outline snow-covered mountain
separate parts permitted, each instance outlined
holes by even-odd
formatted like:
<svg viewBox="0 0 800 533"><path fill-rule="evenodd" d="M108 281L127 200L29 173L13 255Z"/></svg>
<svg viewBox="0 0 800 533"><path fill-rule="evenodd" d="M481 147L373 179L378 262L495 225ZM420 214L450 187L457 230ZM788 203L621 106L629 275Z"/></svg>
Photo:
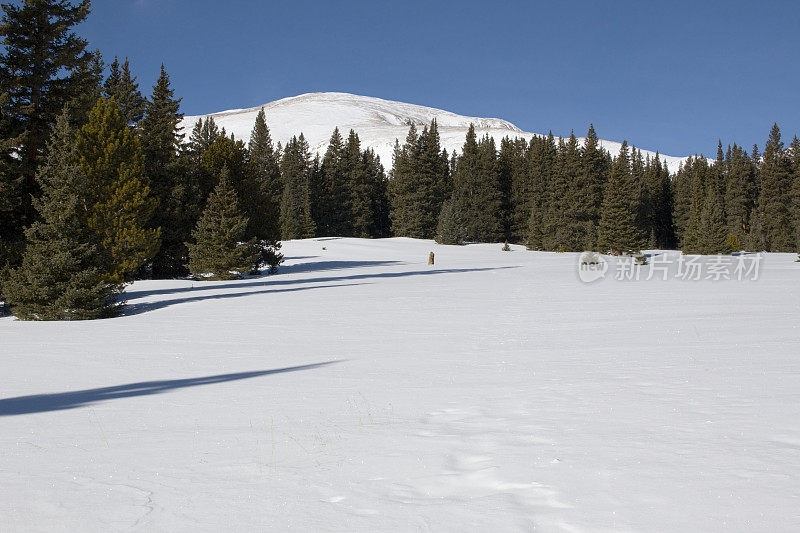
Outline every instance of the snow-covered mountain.
<svg viewBox="0 0 800 533"><path fill-rule="evenodd" d="M216 124L239 139L248 141L259 109L264 108L273 139L283 144L294 135L304 134L309 143L312 153L324 154L332 131L338 126L344 137L352 129L358 133L363 147L373 148L387 169L391 168L393 149L396 138L402 143L412 122L420 129L436 118L439 128L442 146L450 152L461 150L469 124L474 124L479 137L489 133L498 144L504 136L530 138L538 134L523 131L511 123L501 119L462 116L448 111L417 105L345 93L321 92L286 98L248 109L236 109L199 116L186 116L182 124L187 135L198 119L213 115ZM677 170L684 157L662 156L672 173ZM619 152L620 143L602 140L601 145L615 156ZM642 151L644 155L655 153Z"/></svg>

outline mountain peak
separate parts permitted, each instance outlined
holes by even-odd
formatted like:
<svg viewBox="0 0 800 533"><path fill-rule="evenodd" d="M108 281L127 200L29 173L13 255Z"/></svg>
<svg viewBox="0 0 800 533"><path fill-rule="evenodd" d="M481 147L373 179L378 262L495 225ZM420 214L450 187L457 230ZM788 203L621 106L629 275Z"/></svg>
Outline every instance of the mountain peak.
<svg viewBox="0 0 800 533"><path fill-rule="evenodd" d="M363 148L373 148L387 169L391 167L395 140L404 141L411 123L420 129L436 119L443 148L449 152L460 151L469 125L473 124L480 135L487 134L493 137L498 144L503 137L520 137L528 139L541 134L525 132L510 122L497 118L470 117L426 106L340 92L311 92L281 99L252 108L227 110L206 115L185 117L181 125L188 131L198 119L213 116L216 124L244 141L248 141L258 112L263 106L273 139L284 144L294 135L304 134L313 153L324 154L331 134L336 127L345 133L352 129L358 134ZM661 156L671 170L676 171L684 158ZM601 141L601 145L615 156L621 144L611 141ZM642 151L644 155L656 155L651 152Z"/></svg>

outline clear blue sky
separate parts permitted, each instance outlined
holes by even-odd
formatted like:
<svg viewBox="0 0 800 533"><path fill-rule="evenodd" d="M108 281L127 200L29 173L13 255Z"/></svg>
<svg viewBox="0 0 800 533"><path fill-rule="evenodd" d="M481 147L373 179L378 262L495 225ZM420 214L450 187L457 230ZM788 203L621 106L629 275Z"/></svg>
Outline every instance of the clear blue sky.
<svg viewBox="0 0 800 533"><path fill-rule="evenodd" d="M94 0L92 16L78 30L110 61L114 55L128 56L146 95L164 61L186 115L259 105L276 99L311 91L341 91L431 106L467 115L501 117L528 131L568 135L572 128L581 136L592 122L603 139L623 140L670 155L715 154L717 139L749 146L756 142L762 147L773 121L781 126L786 143L800 130L800 6L795 2L600 2L492 2L326 1Z"/></svg>

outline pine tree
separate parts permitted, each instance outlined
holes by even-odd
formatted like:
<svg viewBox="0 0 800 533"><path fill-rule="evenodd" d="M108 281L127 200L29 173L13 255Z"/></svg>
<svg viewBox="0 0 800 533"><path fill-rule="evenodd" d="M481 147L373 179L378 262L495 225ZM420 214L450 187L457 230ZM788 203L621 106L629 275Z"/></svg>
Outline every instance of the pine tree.
<svg viewBox="0 0 800 533"><path fill-rule="evenodd" d="M360 140L355 131L351 129L344 149L343 164L346 171L349 193L350 216L349 217L350 235L363 238L370 237L373 224L373 183L365 165L360 147Z"/></svg>
<svg viewBox="0 0 800 533"><path fill-rule="evenodd" d="M757 196L757 189L755 179L755 169L745 150L735 144L730 150L727 167L725 194L725 203L728 232L743 242L749 230L749 222L752 210L754 209Z"/></svg>
<svg viewBox="0 0 800 533"><path fill-rule="evenodd" d="M138 123L143 154L145 175L158 205L149 224L150 228L162 228L162 244L153 261L152 272L153 278L169 278L187 275L188 251L183 243L189 240L194 223L201 209L201 201L198 188L186 166L179 157L184 135L177 129L183 117L180 111L180 98L175 98L166 69L161 65L159 77L153 87L150 98L145 102L144 115Z"/></svg>
<svg viewBox="0 0 800 533"><path fill-rule="evenodd" d="M315 227L311 215L309 180L310 166L310 159L308 145L302 133L299 138L294 136L285 146L281 163L281 171L284 187L282 199L280 220L281 224L281 239L300 239L313 237L315 233Z"/></svg>
<svg viewBox="0 0 800 533"><path fill-rule="evenodd" d="M87 225L83 205L83 194L91 185L76 163L77 156L67 112L58 117L48 148L46 156L37 176L44 195L33 202L40 217L26 232L28 243L20 266L14 270L4 285L5 293L15 315L22 320L74 320L99 318L113 315L122 303L116 296L123 290L121 285L105 279L100 268L102 257L98 247L92 242L94 234Z"/></svg>
<svg viewBox="0 0 800 533"><path fill-rule="evenodd" d="M552 132L546 137L535 137L531 139L526 158L528 163L530 186L529 193L530 213L527 222L527 248L533 250L545 249L545 216L547 212L550 195L550 188L557 159L557 150Z"/></svg>
<svg viewBox="0 0 800 533"><path fill-rule="evenodd" d="M280 253L280 229L279 218L282 187L279 166L263 108L258 113L251 135L248 150L248 175L253 187L253 196L249 213L250 218L248 235L256 239L261 250L261 259L273 271L280 263L283 257Z"/></svg>
<svg viewBox="0 0 800 533"><path fill-rule="evenodd" d="M546 249L563 249L567 251L580 251L590 248L594 243L593 235L595 231L589 212L591 208L591 184L588 180L581 163L581 152L576 136L572 133L567 143L560 140L558 150L558 163L552 171L548 194L549 200L545 215L543 243Z"/></svg>
<svg viewBox="0 0 800 533"><path fill-rule="evenodd" d="M706 195L709 185L711 172L706 159L701 156L696 156L688 161L686 168L691 182L691 194L688 206L688 215L685 230L680 243L681 249L686 253L701 253L703 236L702 217L703 209L706 203Z"/></svg>
<svg viewBox="0 0 800 533"><path fill-rule="evenodd" d="M137 125L145 114L146 101L140 92L136 77L131 74L128 57L120 64L116 55L110 67L110 73L104 84L104 95L109 98L113 97L119 106L123 118L128 125ZM166 75L162 64L162 78Z"/></svg>
<svg viewBox="0 0 800 533"><path fill-rule="evenodd" d="M525 139L518 138L511 141L505 157L510 175L509 211L508 216L508 241L524 244L527 238L527 231L532 205L532 186L526 157L528 144ZM501 158L503 151L501 145Z"/></svg>
<svg viewBox="0 0 800 533"><path fill-rule="evenodd" d="M192 235L194 242L186 244L189 250L189 271L198 278L208 280L233 279L251 270L259 255L254 238L245 242L248 219L240 212L235 189L229 184L227 167L223 166L218 177L218 183L211 195Z"/></svg>
<svg viewBox="0 0 800 533"><path fill-rule="evenodd" d="M493 138L487 136L477 142L474 126L471 123L453 178L453 206L461 218L467 240L481 242L495 242L503 237L501 204L502 200L499 184L496 149Z"/></svg>
<svg viewBox="0 0 800 533"><path fill-rule="evenodd" d="M0 138L0 274L5 266L9 263L18 263L24 243L18 236L20 215L18 211L22 203L21 199L22 191L21 176L16 170L17 159L14 155L15 148L20 142L20 138L12 138L6 139ZM0 132L4 131L7 116L4 109L7 101L7 95L0 95ZM0 275L0 284L2 283L2 275ZM0 296L3 290L0 286Z"/></svg>
<svg viewBox="0 0 800 533"><path fill-rule="evenodd" d="M364 167L369 185L372 218L369 230L369 236L375 238L382 238L391 236L389 215L390 211L388 196L388 182L386 174L379 158L372 149L367 149L362 154L363 167Z"/></svg>
<svg viewBox="0 0 800 533"><path fill-rule="evenodd" d="M194 126L188 143L190 151L199 159L202 155L215 140L222 135L211 115L204 120L200 118Z"/></svg>
<svg viewBox="0 0 800 533"><path fill-rule="evenodd" d="M429 125L425 127L418 139L418 149L413 152L416 156L412 163L414 169L417 191L416 200L421 220L421 232L424 238L432 238L436 232L437 220L445 200L452 195L452 184L447 155L441 148L437 122L434 118Z"/></svg>
<svg viewBox="0 0 800 533"><path fill-rule="evenodd" d="M126 124L114 100L101 98L89 116L89 121L76 133L75 140L79 168L86 175L88 186L85 192L86 218L88 226L95 234L94 242L98 243L104 255L102 270L103 277L113 283L125 281L154 256L159 246L159 230L146 228L157 202L151 198L144 174L142 153L138 137Z"/></svg>
<svg viewBox="0 0 800 533"><path fill-rule="evenodd" d="M792 204L793 216L795 224L795 235L798 249L800 249L800 139L795 135L789 149L793 176L792 191Z"/></svg>
<svg viewBox="0 0 800 533"><path fill-rule="evenodd" d="M672 213L675 231L676 244L681 245L684 240L689 218L689 213L692 196L692 170L691 168L695 158L689 157L685 163L681 163L679 170L672 179L671 188L671 195L674 200Z"/></svg>
<svg viewBox="0 0 800 533"><path fill-rule="evenodd" d="M337 127L331 135L328 147L322 161L321 171L323 176L322 184L324 192L320 195L319 214L317 233L323 236L349 236L351 229L350 213L351 209L351 197L348 170L344 163L345 149L344 141Z"/></svg>
<svg viewBox="0 0 800 533"><path fill-rule="evenodd" d="M415 125L411 124L405 142L402 146L396 141L394 150L392 176L388 187L391 209L390 213L392 233L397 236L416 238L426 238L426 227L422 205L424 201L424 192L417 185L417 174L415 166L418 159L419 144L417 131Z"/></svg>
<svg viewBox="0 0 800 533"><path fill-rule="evenodd" d="M728 253L732 251L727 243L727 236L726 221L723 206L723 197L720 190L719 184L713 182L708 185L700 217L700 227L698 248L688 253L697 253L711 255Z"/></svg>
<svg viewBox="0 0 800 533"><path fill-rule="evenodd" d="M40 159L44 153L52 126L65 105L95 91L98 55L86 50L87 42L73 33L73 28L84 20L89 12L89 0L84 0L74 6L63 0L38 0L24 2L18 5L3 3L0 25L0 95L7 94L4 123L0 125L0 139L19 139L16 164L8 171L13 174L5 179L15 184L19 202L4 225L7 233L5 237L12 246L23 238L23 229L31 224L36 216L32 201L40 192L36 174Z"/></svg>
<svg viewBox="0 0 800 533"><path fill-rule="evenodd" d="M766 144L759 172L761 184L759 202L760 215L766 237L767 249L774 252L788 252L796 250L796 238L793 230L794 226L791 213L791 194L792 180L790 163L782 143L780 130L776 124L773 126Z"/></svg>
<svg viewBox="0 0 800 533"><path fill-rule="evenodd" d="M454 206L452 201L448 200L443 204L438 221L435 241L440 244L449 245L460 245L464 243L465 239L465 232L459 215Z"/></svg>
<svg viewBox="0 0 800 533"><path fill-rule="evenodd" d="M609 250L617 254L629 251L638 251L644 246L644 238L636 224L639 201L639 193L631 173L628 147L627 142L623 142L618 156L614 161L608 181L606 185L601 212L601 218L598 230L598 244L601 250Z"/></svg>
<svg viewBox="0 0 800 533"><path fill-rule="evenodd" d="M584 176L583 180L585 195L582 202L586 220L591 229L586 238L593 243L597 241L597 230L601 215L601 208L603 196L603 189L608 177L607 152L601 148L594 126L590 124L584 144L581 159L582 169Z"/></svg>

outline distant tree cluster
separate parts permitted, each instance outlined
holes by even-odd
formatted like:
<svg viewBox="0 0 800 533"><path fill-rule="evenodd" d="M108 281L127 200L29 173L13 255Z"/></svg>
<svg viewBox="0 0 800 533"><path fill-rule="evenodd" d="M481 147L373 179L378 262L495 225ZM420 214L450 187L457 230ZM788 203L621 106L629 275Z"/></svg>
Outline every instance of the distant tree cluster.
<svg viewBox="0 0 800 533"><path fill-rule="evenodd" d="M89 15L89 1L41 0L2 5L0 67L0 297L23 319L83 319L113 316L124 302L124 285L134 279L194 276L199 279L227 279L264 268L274 271L282 260L280 240L324 236L433 238L444 244L503 241L523 244L534 250L634 252L644 248L679 248L688 253L713 254L741 250L796 251L800 234L800 141L796 138L785 148L777 125L772 128L762 155L756 146L748 153L735 143L724 151L721 142L715 162L693 156L672 176L659 156L647 157L625 142L614 157L603 149L592 126L584 140L546 136L496 140L470 127L460 154L441 149L438 123L411 125L403 143L397 142L389 175L372 149L363 149L357 132L333 130L325 155L313 154L301 131L283 146L273 143L264 111L259 112L248 144L219 129L211 117L197 121L187 139L179 129L183 116L164 66L148 98L142 95L128 60L113 59L105 79L102 57L72 30Z"/></svg>

